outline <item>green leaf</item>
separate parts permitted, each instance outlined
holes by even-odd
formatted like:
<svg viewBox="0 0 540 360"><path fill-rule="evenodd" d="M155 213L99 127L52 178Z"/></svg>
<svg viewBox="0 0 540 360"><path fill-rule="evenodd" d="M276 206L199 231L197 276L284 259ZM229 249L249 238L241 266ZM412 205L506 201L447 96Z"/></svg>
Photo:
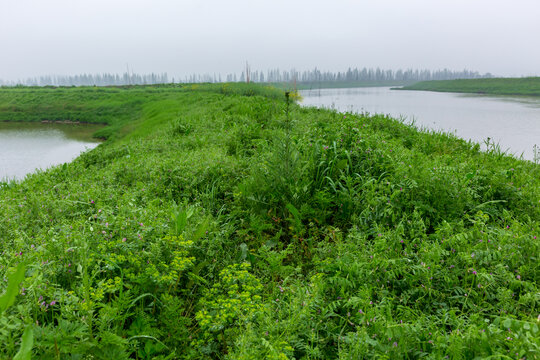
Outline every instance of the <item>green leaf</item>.
<svg viewBox="0 0 540 360"><path fill-rule="evenodd" d="M338 169L336 170L342 170L346 168L348 164L348 160L347 159L344 159L340 160L337 164L336 168Z"/></svg>
<svg viewBox="0 0 540 360"><path fill-rule="evenodd" d="M198 227L192 238L192 242L193 240L194 242L198 240L204 235L209 223L209 218L205 218L204 220Z"/></svg>
<svg viewBox="0 0 540 360"><path fill-rule="evenodd" d="M293 216L293 219L298 230L301 229L302 225L300 212L291 204L289 202L286 206L286 207Z"/></svg>
<svg viewBox="0 0 540 360"><path fill-rule="evenodd" d="M8 308L13 304L18 293L20 283L24 280L25 274L25 270L26 268L24 263L20 263L17 268L15 272L8 278L8 285L6 291L0 298L0 314Z"/></svg>
<svg viewBox="0 0 540 360"><path fill-rule="evenodd" d="M202 261L202 262L196 265L188 275L189 281L186 286L187 289L191 289L195 284L197 280L197 282L201 282L207 285L207 281L199 275L199 274L201 270L202 269L209 264L208 261Z"/></svg>
<svg viewBox="0 0 540 360"><path fill-rule="evenodd" d="M242 262L243 261L247 258L248 252L248 247L245 243L241 243L239 247L240 247L240 251L239 258Z"/></svg>
<svg viewBox="0 0 540 360"><path fill-rule="evenodd" d="M33 344L33 329L31 325L26 326L26 327L22 337L21 347L17 353L12 360L30 360L32 352Z"/></svg>

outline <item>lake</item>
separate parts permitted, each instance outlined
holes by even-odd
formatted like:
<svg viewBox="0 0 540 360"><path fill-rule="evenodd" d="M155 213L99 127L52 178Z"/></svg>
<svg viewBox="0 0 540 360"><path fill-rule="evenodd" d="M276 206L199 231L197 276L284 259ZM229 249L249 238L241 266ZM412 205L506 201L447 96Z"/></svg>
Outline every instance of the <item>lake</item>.
<svg viewBox="0 0 540 360"><path fill-rule="evenodd" d="M418 126L453 133L462 138L469 139L484 145L484 141L489 138L499 144L501 148L518 157L522 154L525 159L534 160L534 145L540 146L540 99L525 97L499 96L489 96L485 95L392 90L387 87L367 87L361 88L308 90L299 91L303 98L302 105L331 108L344 112L362 112L387 114L395 118L402 118L407 123L413 121Z"/></svg>
<svg viewBox="0 0 540 360"><path fill-rule="evenodd" d="M0 123L0 180L23 179L27 174L39 169L45 169L51 166L71 161L83 151L96 147L100 142L90 136L103 126L98 125L64 124L20 123Z"/></svg>

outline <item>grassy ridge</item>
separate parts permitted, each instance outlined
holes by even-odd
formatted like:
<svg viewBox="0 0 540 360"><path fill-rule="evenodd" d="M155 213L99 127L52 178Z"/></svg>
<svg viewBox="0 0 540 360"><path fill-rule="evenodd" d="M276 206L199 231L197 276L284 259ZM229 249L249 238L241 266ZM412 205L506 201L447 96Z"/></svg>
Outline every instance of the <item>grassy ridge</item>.
<svg viewBox="0 0 540 360"><path fill-rule="evenodd" d="M125 132L120 130L126 125L133 126L141 117L142 105L155 99L164 100L179 92L184 92L188 90L197 90L202 93L207 92L218 92L224 94L240 94L248 96L254 95L254 91L248 84L214 84L196 85L164 85L109 87L44 87L30 87L0 88L0 122L41 122L46 121L53 122L57 121L62 122L66 121L86 123L105 124L109 126L95 134L96 137L105 138ZM275 98L282 95L279 91L265 86L256 91L266 96Z"/></svg>
<svg viewBox="0 0 540 360"><path fill-rule="evenodd" d="M174 86L97 89L85 88L61 89L9 89L0 91L0 114L4 120L40 120L40 108L63 110L62 104L70 104L76 119L98 119L110 125L109 140L69 164L34 174L21 183L2 183L0 190L0 279L15 279L25 263L25 276L13 304L0 315L0 358L11 358L21 347L22 335L34 334L31 350L35 358L80 358L279 359L438 358L533 357L539 352L538 299L540 215L540 170L538 165L506 156L495 147L483 154L477 145L441 133L423 133L384 116L364 116L300 107L286 100L280 91L254 86L230 84L220 85ZM1 281L0 294L10 287Z"/></svg>
<svg viewBox="0 0 540 360"><path fill-rule="evenodd" d="M532 96L540 96L540 77L529 77L527 78L499 78L477 79L448 80L442 81L429 81L421 82L401 88L403 90L416 90L446 92L473 93L480 94L509 95Z"/></svg>

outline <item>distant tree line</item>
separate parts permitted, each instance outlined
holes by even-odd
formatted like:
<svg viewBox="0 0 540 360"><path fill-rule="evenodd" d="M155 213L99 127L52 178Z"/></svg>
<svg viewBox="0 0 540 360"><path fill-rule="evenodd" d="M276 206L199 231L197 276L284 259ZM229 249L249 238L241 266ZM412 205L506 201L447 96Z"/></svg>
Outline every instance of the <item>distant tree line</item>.
<svg viewBox="0 0 540 360"><path fill-rule="evenodd" d="M268 70L265 76L261 71L250 72L249 76L252 82L285 82L296 81L300 83L331 82L395 82L423 81L434 80L469 79L492 77L489 73L483 74L473 71L466 70L458 71L454 71L446 69L433 71L429 70L408 69L390 70L367 68L350 68L346 71L341 72L323 71L316 68L312 70L298 71L294 69L282 71L278 69ZM242 82L247 77L244 71L238 80ZM234 81L232 75L227 76L228 81Z"/></svg>
<svg viewBox="0 0 540 360"><path fill-rule="evenodd" d="M127 72L121 75L117 74L86 74L69 76L63 75L52 75L28 78L23 80L13 81L2 81L0 78L0 86L14 86L18 85L33 86L90 86L133 85L169 83L169 79L167 73L157 74L139 74Z"/></svg>
<svg viewBox="0 0 540 360"><path fill-rule="evenodd" d="M289 82L308 83L356 82L383 83L393 82L397 83L436 80L469 79L493 77L490 73L482 74L475 71L464 70L460 71L454 71L446 69L437 71L412 69L386 70L378 68L350 68L346 71L341 72L323 71L316 68L312 70L298 71L294 69L288 70L272 69L265 71L256 70L252 71L247 65L246 69L239 74L235 73L227 74L224 78L226 82L246 82L269 83ZM36 77L15 81L0 81L0 86L13 86L17 85L34 86L87 86L136 85L170 83L219 83L223 81L221 74L193 74L182 78L170 79L166 73L158 74L143 74L127 73L121 74L86 74L70 76L61 75Z"/></svg>

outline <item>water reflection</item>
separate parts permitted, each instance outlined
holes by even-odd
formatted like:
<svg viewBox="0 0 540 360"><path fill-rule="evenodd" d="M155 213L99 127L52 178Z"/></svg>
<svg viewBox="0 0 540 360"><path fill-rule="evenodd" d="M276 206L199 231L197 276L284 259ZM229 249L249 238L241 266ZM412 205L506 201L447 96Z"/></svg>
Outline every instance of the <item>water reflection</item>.
<svg viewBox="0 0 540 360"><path fill-rule="evenodd" d="M45 169L51 166L71 161L84 150L93 148L99 144L98 140L92 138L91 135L101 127L97 125L45 124L37 123L0 123L0 180L11 179L22 179L27 174L39 169Z"/></svg>

